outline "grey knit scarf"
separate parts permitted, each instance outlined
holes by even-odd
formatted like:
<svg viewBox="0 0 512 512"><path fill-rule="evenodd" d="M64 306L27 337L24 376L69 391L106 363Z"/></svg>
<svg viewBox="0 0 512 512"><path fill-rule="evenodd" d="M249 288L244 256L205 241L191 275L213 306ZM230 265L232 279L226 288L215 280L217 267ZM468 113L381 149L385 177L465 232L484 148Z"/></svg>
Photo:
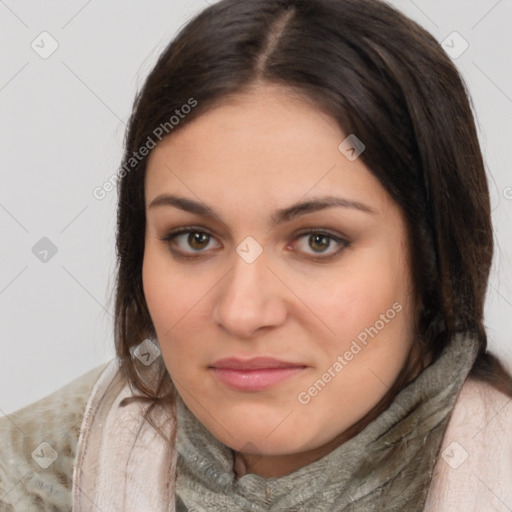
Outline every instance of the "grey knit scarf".
<svg viewBox="0 0 512 512"><path fill-rule="evenodd" d="M242 511L317 512L393 512L414 512L423 510L429 484L447 424L457 396L476 358L478 347L476 339L459 334L451 340L438 359L398 393L391 405L359 433L322 458L282 477L267 479L251 473L237 479L234 469L234 452L211 435L178 397L178 427L177 512L238 512Z"/></svg>

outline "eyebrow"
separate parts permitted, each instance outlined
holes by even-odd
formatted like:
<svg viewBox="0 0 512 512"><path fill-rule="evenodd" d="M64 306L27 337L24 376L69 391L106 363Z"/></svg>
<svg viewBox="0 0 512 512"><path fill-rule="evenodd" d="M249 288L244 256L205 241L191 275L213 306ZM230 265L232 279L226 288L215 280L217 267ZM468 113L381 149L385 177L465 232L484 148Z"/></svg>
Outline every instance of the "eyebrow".
<svg viewBox="0 0 512 512"><path fill-rule="evenodd" d="M362 203L334 196L324 196L310 200L302 201L285 208L279 209L271 216L271 222L276 225L288 222L303 215L330 208L337 207L354 209L369 214L376 214L377 211ZM147 210L158 207L167 206L174 207L192 213L201 215L212 219L216 218L221 219L212 208L205 204L185 197L168 194L161 194L151 201Z"/></svg>

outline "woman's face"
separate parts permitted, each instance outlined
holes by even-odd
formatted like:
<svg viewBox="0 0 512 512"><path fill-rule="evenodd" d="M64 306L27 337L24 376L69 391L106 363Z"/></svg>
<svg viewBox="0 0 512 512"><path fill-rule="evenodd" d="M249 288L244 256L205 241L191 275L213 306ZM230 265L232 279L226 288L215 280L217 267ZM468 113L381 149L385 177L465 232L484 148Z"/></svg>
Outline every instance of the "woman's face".
<svg viewBox="0 0 512 512"><path fill-rule="evenodd" d="M338 149L348 134L342 133L334 120L283 88L265 85L200 116L184 128L164 139L149 156L145 188L147 221L143 273L144 292L167 369L186 406L219 441L241 453L250 471L263 476L280 476L317 459L340 444L343 432L365 415L384 396L402 368L413 340L414 313L406 226L400 209L356 154ZM270 358L279 362L255 361L250 369L243 364L254 358ZM171 240L161 240L172 232L180 230ZM238 364L219 360L236 357Z"/></svg>

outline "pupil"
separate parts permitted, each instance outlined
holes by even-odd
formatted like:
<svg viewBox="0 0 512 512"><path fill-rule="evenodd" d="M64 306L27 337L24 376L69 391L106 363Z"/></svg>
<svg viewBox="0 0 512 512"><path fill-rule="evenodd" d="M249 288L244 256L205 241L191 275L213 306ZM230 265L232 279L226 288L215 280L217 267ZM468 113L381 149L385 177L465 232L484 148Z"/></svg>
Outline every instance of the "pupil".
<svg viewBox="0 0 512 512"><path fill-rule="evenodd" d="M192 247L200 249L203 248L202 243L204 243L208 236L204 233L193 233L189 235L189 242ZM199 246L198 248L196 245L197 243Z"/></svg>
<svg viewBox="0 0 512 512"><path fill-rule="evenodd" d="M320 247L321 245L320 250L327 248L325 247L329 245L328 237L321 235L314 235L312 236L313 242L316 246L317 244L317 242ZM322 244L321 242L323 241L324 243ZM314 247L311 248L315 249Z"/></svg>

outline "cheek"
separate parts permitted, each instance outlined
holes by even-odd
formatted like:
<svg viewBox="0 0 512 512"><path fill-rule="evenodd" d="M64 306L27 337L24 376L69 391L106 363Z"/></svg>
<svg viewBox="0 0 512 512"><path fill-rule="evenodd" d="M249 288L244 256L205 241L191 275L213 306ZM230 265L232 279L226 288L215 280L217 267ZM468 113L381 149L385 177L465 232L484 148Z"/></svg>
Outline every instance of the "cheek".
<svg viewBox="0 0 512 512"><path fill-rule="evenodd" d="M336 336L345 339L355 336L361 331L371 326L397 302L404 306L408 298L407 288L401 284L403 276L396 276L387 268L377 265L360 265L350 267L350 273L344 270L334 279L327 280L318 290L313 293L310 290L307 296L311 309L319 312L319 316Z"/></svg>
<svg viewBox="0 0 512 512"><path fill-rule="evenodd" d="M366 272L364 279L355 274L343 280L342 286L330 288L331 294L318 306L329 315L323 318L328 326L335 332L335 336L322 339L321 343L323 355L315 376L309 382L314 388L318 379L329 384L313 398L307 409L312 416L323 417L326 424L334 426L328 433L335 436L335 429L341 426L345 429L362 417L384 396L405 362L413 335L407 288L390 274L376 270ZM301 390L308 394L308 387ZM336 408L331 407L333 403L337 404Z"/></svg>
<svg viewBox="0 0 512 512"><path fill-rule="evenodd" d="M155 243L149 242L145 251L142 269L143 289L150 314L157 331L168 336L172 330L185 325L179 321L188 316L193 309L194 304L198 301L201 291L197 287L194 279L179 271L173 266L169 255L155 247Z"/></svg>
<svg viewBox="0 0 512 512"><path fill-rule="evenodd" d="M382 382L392 382L405 361L414 335L409 279L404 273L406 267L397 255L390 250L369 253L364 258L361 254L338 274L337 278L323 283L323 293L311 297L311 309L321 312L319 316L328 327L331 335L323 339L321 343L323 355L320 374L333 364L339 356L343 356L343 369L331 387L332 391L350 390L355 395L363 396L371 402L379 396L383 389ZM345 397L349 401L344 405L358 408L355 403ZM325 400L329 393L325 393ZM323 404L327 407L327 401Z"/></svg>
<svg viewBox="0 0 512 512"><path fill-rule="evenodd" d="M149 247L145 252L142 270L144 292L148 308L160 345L164 361L169 372L178 380L185 375L187 369L193 367L199 363L198 359L205 355L205 347L201 346L205 324L205 309L207 302L207 293L210 286L204 282L208 280L178 271L167 256Z"/></svg>

